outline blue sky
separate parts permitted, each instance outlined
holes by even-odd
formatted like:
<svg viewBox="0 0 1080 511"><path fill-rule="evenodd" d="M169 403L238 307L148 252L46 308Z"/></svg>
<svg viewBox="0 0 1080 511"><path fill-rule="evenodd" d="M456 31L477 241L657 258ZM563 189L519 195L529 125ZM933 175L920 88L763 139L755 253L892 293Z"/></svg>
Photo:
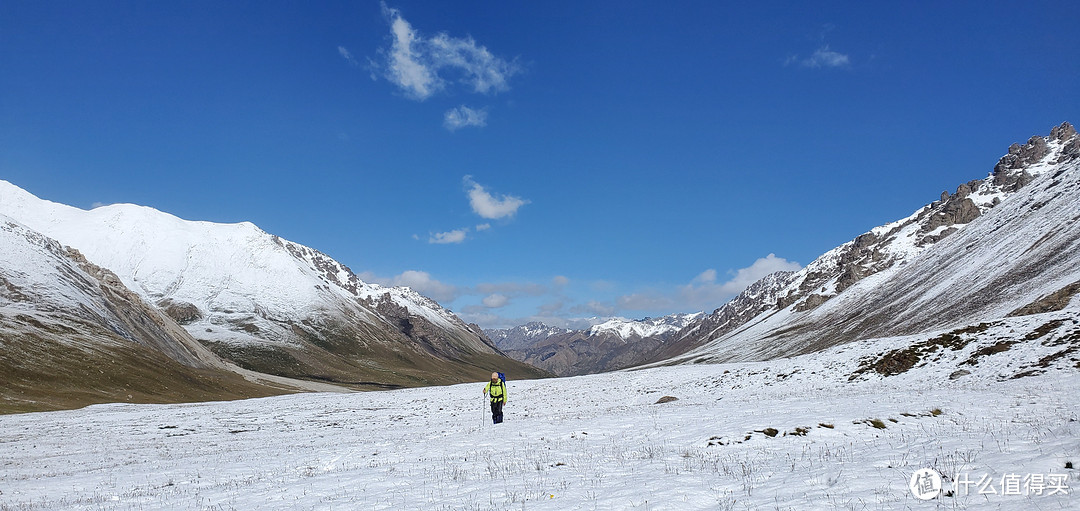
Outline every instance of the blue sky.
<svg viewBox="0 0 1080 511"><path fill-rule="evenodd" d="M265 230L329 253L372 282L413 286L485 328L538 319L559 325L594 316L640 317L714 309L756 278L774 270L796 268L874 226L903 217L963 182L984 177L1008 146L1066 121L1080 122L1079 6L1071 2L932 2L918 3L844 2L493 2L38 2L16 0L0 3L0 177L48 199L85 208L122 201L151 206L187 219L255 223Z"/></svg>

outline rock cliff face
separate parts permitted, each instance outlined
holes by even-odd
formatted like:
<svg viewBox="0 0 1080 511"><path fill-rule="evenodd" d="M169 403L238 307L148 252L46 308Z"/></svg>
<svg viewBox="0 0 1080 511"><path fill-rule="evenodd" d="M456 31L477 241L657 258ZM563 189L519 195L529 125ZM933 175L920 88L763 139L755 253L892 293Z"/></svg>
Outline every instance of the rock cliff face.
<svg viewBox="0 0 1080 511"><path fill-rule="evenodd" d="M799 272L775 274L763 279L727 304L688 327L654 361L688 351L717 359L758 359L789 355L871 336L901 335L996 317L1069 288L1080 276L1080 229L1080 137L1068 122L1053 129L1049 137L1033 137L1026 143L1012 145L987 178L959 185L955 193L943 192L940 199L925 206L907 218L874 229L826 253Z"/></svg>

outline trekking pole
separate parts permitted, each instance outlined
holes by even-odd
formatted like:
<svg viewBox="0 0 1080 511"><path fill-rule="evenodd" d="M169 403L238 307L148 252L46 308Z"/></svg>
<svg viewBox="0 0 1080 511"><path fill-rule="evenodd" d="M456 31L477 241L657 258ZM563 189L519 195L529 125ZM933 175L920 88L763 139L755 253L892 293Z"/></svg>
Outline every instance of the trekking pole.
<svg viewBox="0 0 1080 511"><path fill-rule="evenodd" d="M486 414L487 397L485 393L483 402L482 400L480 428L482 428L485 424Z"/></svg>

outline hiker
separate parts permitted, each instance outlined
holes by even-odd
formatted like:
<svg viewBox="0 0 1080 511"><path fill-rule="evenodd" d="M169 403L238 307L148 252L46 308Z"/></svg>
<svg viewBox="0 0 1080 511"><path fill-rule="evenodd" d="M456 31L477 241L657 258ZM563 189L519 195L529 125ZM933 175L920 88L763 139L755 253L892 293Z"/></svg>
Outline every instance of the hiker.
<svg viewBox="0 0 1080 511"><path fill-rule="evenodd" d="M490 401L493 423L498 424L503 421L503 407L506 402L507 395L505 382L498 372L493 372L491 376L491 380L485 387L483 393L490 397Z"/></svg>

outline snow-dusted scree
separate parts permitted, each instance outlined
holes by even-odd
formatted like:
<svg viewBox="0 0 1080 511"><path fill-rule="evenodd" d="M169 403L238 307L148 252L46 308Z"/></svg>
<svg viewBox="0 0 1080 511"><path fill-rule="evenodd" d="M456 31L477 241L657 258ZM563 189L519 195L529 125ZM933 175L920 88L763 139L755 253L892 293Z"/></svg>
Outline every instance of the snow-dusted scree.
<svg viewBox="0 0 1080 511"><path fill-rule="evenodd" d="M241 401L184 405L96 405L82 410L0 416L0 509L909 509L1077 509L1080 451L1080 370L1080 312L1073 307L1065 311L1006 319L956 330L853 343L805 356L769 362L686 365L550 380L510 381L506 423L490 425L481 383L355 394L309 394ZM908 485L921 468L943 475L943 488L934 500L920 501Z"/></svg>

